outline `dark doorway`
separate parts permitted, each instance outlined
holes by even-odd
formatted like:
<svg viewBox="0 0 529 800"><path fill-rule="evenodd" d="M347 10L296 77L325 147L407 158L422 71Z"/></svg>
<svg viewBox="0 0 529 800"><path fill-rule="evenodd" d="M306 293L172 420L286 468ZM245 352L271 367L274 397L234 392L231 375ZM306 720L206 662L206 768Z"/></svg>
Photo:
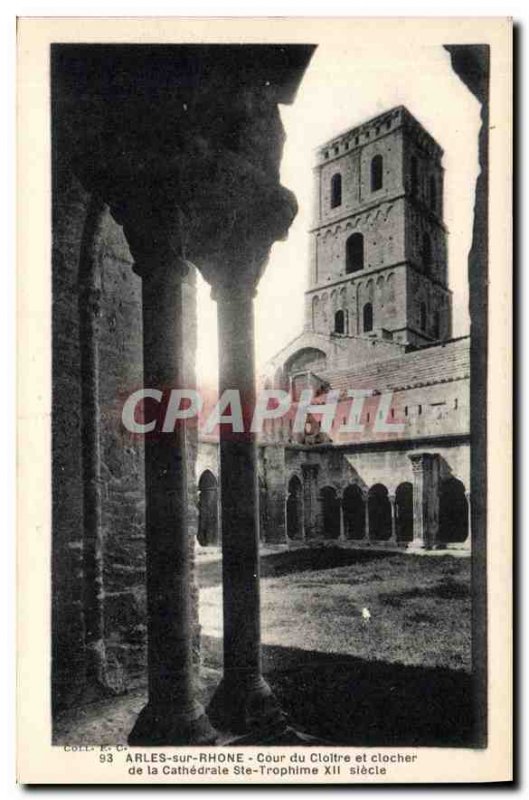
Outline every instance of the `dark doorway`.
<svg viewBox="0 0 529 800"><path fill-rule="evenodd" d="M467 540L468 534L468 502L466 497L464 484L453 476L442 481L440 489L439 522L439 542L444 543L461 543Z"/></svg>
<svg viewBox="0 0 529 800"><path fill-rule="evenodd" d="M292 539L303 539L303 495L302 484L300 480L297 476L293 476L290 480L288 486L288 492L286 512L287 522L287 536Z"/></svg>
<svg viewBox="0 0 529 800"><path fill-rule="evenodd" d="M397 541L403 543L409 542L413 541L413 487L411 483L406 482L398 485L395 496L396 532Z"/></svg>
<svg viewBox="0 0 529 800"><path fill-rule="evenodd" d="M386 541L390 539L391 535L391 507L386 487L381 484L376 484L369 490L368 497L369 535L370 540L375 541Z"/></svg>
<svg viewBox="0 0 529 800"><path fill-rule="evenodd" d="M356 485L350 485L344 490L343 499L344 531L346 539L356 540L360 540L364 538L365 534L365 504L363 495L361 489Z"/></svg>
<svg viewBox="0 0 529 800"><path fill-rule="evenodd" d="M341 334L345 334L345 316L343 310L338 310L335 314L335 333Z"/></svg>
<svg viewBox="0 0 529 800"><path fill-rule="evenodd" d="M321 496L323 520L323 534L326 539L338 539L340 534L340 504L335 489L331 487L324 487L321 492Z"/></svg>
<svg viewBox="0 0 529 800"><path fill-rule="evenodd" d="M217 480L211 471L207 470L201 474L198 486L199 492L199 518L197 539L202 546L214 545L218 544L218 510L217 487Z"/></svg>

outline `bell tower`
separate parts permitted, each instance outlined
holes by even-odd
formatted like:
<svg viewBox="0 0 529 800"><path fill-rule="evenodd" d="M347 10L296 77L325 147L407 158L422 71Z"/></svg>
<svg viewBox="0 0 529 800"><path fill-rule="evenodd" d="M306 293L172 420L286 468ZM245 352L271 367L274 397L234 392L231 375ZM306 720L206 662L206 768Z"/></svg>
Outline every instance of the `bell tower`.
<svg viewBox="0 0 529 800"><path fill-rule="evenodd" d="M443 220L443 183L442 150L435 140L403 106L391 110L334 138L318 149L314 177L314 202L308 289L306 293L305 330L336 336L379 336L406 345L421 345L449 339L451 335L451 295L447 281L447 233Z"/></svg>

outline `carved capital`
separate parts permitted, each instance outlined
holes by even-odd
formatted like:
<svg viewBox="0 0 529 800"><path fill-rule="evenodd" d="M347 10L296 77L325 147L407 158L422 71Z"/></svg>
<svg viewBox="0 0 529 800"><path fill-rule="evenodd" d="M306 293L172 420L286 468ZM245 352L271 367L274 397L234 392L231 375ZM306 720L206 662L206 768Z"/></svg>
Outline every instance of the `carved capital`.
<svg viewBox="0 0 529 800"><path fill-rule="evenodd" d="M431 466L434 458L434 454L428 453L413 453L408 455L409 460L410 458L413 473L422 473L428 470Z"/></svg>

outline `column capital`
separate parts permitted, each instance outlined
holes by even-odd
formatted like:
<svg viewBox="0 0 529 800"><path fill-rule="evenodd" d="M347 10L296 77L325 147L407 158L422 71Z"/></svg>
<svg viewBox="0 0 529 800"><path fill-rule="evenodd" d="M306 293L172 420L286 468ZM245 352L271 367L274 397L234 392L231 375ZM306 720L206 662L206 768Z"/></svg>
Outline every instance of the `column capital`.
<svg viewBox="0 0 529 800"><path fill-rule="evenodd" d="M431 465L437 456L437 455L431 453L424 452L420 453L412 453L408 454L408 458L410 459L412 467L412 471L415 473L420 473L428 469Z"/></svg>
<svg viewBox="0 0 529 800"><path fill-rule="evenodd" d="M139 194L132 198L124 198L110 206L111 215L122 227L134 261L134 271L142 278L150 278L163 275L165 280L171 277L182 278L189 272L190 265L184 257L184 236L181 210L170 196L164 194L162 189L162 193Z"/></svg>

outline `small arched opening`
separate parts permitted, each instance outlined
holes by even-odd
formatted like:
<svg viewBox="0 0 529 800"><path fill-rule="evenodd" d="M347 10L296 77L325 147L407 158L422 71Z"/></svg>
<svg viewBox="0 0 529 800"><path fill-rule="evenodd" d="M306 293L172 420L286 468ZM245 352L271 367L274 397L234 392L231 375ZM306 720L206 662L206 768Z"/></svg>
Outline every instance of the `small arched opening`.
<svg viewBox="0 0 529 800"><path fill-rule="evenodd" d="M364 269L364 236L360 233L352 233L346 241L346 273L351 273Z"/></svg>
<svg viewBox="0 0 529 800"><path fill-rule="evenodd" d="M453 477L449 477L442 481L440 488L439 505L439 543L461 543L467 540L468 534L468 501L465 494L465 486L461 481Z"/></svg>
<svg viewBox="0 0 529 800"><path fill-rule="evenodd" d="M430 176L429 183L429 197L430 207L434 212L437 207L437 189L436 182L434 176Z"/></svg>
<svg viewBox="0 0 529 800"><path fill-rule="evenodd" d="M340 505L336 491L333 487L324 487L321 492L323 534L326 539L338 539L340 534Z"/></svg>
<svg viewBox="0 0 529 800"><path fill-rule="evenodd" d="M403 482L396 488L395 498L396 530L397 541L403 543L411 542L413 539L413 485L409 482Z"/></svg>
<svg viewBox="0 0 529 800"><path fill-rule="evenodd" d="M360 540L364 538L365 534L365 501L361 489L356 484L347 486L344 491L342 504L343 506L344 528L345 538L353 540Z"/></svg>
<svg viewBox="0 0 529 800"><path fill-rule="evenodd" d="M370 488L368 495L369 538L373 541L386 541L390 539L391 535L391 505L389 500L387 488L381 484L376 484Z"/></svg>
<svg viewBox="0 0 529 800"><path fill-rule="evenodd" d="M340 310L336 311L335 316L334 332L340 334L345 334L345 316L344 311L340 309Z"/></svg>

